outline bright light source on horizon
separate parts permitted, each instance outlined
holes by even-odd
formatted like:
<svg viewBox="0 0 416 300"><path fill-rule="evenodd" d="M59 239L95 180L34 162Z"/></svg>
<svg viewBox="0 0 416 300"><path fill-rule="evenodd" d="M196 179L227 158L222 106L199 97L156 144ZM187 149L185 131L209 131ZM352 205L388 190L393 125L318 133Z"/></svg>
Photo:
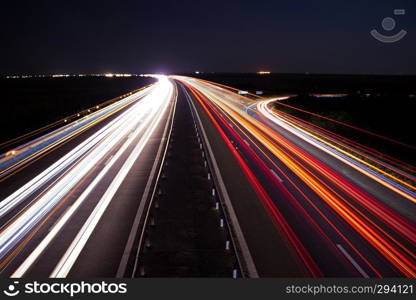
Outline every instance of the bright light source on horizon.
<svg viewBox="0 0 416 300"><path fill-rule="evenodd" d="M268 75L272 73L269 71L258 71L257 74L262 75Z"/></svg>

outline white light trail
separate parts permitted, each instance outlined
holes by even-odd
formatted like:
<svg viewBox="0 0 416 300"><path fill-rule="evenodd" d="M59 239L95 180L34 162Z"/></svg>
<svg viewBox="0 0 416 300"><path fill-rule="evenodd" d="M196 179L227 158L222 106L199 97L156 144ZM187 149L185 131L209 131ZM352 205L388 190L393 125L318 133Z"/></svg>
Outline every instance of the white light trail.
<svg viewBox="0 0 416 300"><path fill-rule="evenodd" d="M88 240L112 199L135 162L138 158L154 131L159 124L162 117L167 109L167 105L164 105L161 111L160 109L157 114L153 115L153 121L149 125L144 135L126 161L123 166L113 180L88 219L83 226L50 276L59 278L66 277L71 269ZM162 79L158 79L164 84L169 85L168 91L168 95L154 95L156 102L161 99L165 101L170 99L173 91L173 86L169 81ZM161 94L167 91L165 90L160 90Z"/></svg>
<svg viewBox="0 0 416 300"><path fill-rule="evenodd" d="M99 163L105 159L117 144L123 143L115 155L111 158L107 158L107 164L101 172L93 181L71 208L67 210L65 216L58 221L45 239L28 258L28 262L32 259L36 260L38 255L43 251L42 245L46 246L70 217L109 169L138 135L150 125L155 123L156 116L166 109L167 103L167 91L171 94L172 84L166 79L160 79L150 94L145 97L108 124L55 163L4 200L0 204L0 216L7 214L35 191L54 179L56 180L46 188L44 193L25 207L3 227L0 236L0 257L3 257L20 242L32 228L62 200L71 190L79 182ZM24 263L15 275L24 274L29 266ZM147 139L142 138L140 144L143 148ZM150 126L152 133L156 125ZM59 174L64 170L64 174ZM148 133L143 134L147 137ZM54 178L59 175L58 179Z"/></svg>

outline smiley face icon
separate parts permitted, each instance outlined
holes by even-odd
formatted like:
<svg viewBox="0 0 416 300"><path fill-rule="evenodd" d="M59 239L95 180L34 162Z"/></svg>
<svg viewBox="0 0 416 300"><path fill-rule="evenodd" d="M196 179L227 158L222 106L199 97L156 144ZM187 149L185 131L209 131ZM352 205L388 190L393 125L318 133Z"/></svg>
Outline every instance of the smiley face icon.
<svg viewBox="0 0 416 300"><path fill-rule="evenodd" d="M20 292L20 291L16 289L16 285L20 282L16 281L14 283L9 285L7 289L3 291L4 294L10 297L13 297L19 294Z"/></svg>
<svg viewBox="0 0 416 300"><path fill-rule="evenodd" d="M373 37L381 42L386 43L394 43L401 40L407 33L408 32L402 29L397 33L393 35L385 35L379 32L375 29L373 29L370 33ZM389 17L387 17L383 19L381 24L383 29L387 32L394 30L396 26L396 22L393 18ZM405 10L403 9L395 9L394 12L395 15L403 15L405 14Z"/></svg>

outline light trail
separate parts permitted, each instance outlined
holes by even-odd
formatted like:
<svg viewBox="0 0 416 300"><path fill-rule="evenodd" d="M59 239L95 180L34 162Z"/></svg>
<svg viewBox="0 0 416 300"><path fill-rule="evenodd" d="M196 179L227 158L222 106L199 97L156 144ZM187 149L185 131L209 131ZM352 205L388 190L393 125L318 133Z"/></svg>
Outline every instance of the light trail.
<svg viewBox="0 0 416 300"><path fill-rule="evenodd" d="M101 218L109 204L133 165L141 153L155 129L159 124L162 117L167 108L167 102L171 99L173 91L173 85L166 79L161 79L159 84L164 86L157 87L158 93L153 94L148 105L153 109L153 114L149 114L147 125L146 123L147 130L123 165L119 172L115 177L90 216L66 252L49 277L66 277L71 269L97 224Z"/></svg>
<svg viewBox="0 0 416 300"><path fill-rule="evenodd" d="M106 107L112 104L117 101L120 102L120 100L126 99L134 94L133 98L141 91L146 89L151 86L151 84L136 90L106 101L95 106L85 109L74 114L63 118L52 123L17 137L7 141L0 143L0 149L3 149L7 147L21 142L39 134L47 131L60 125L64 125L69 122L71 122L75 120L79 120L81 116L90 115L90 116L94 114L97 109L101 108ZM0 157L4 155L0 155ZM21 147L22 145L18 146ZM93 111L93 113L90 112Z"/></svg>
<svg viewBox="0 0 416 300"><path fill-rule="evenodd" d="M131 120L135 119L135 113L141 113L137 106L134 107L130 108L126 114L118 117L72 150L44 171L31 180L9 196L0 202L0 217L3 216L16 206L23 200L56 176L64 170L78 159L85 155L101 142L101 147L105 147L105 143L101 141L110 141L109 145L113 145L116 140L112 140L113 137L123 137L118 133L128 131L124 128L123 130L123 125L128 125ZM100 153L100 150L95 150L95 153ZM104 155L106 153L102 151L100 155Z"/></svg>
<svg viewBox="0 0 416 300"><path fill-rule="evenodd" d="M299 203L297 215L304 215L305 220L315 218L317 234L322 235L326 231L331 238L340 237L347 243L357 257L375 274L382 276L385 271L393 265L403 276L416 277L416 257L415 252L416 230L414 223L385 204L393 200L376 197L383 197L382 192L375 197L350 181L353 177L345 178L343 170L334 168L349 168L366 176L368 184L379 190L378 184L397 194L396 206L405 205L403 198L412 203L416 202L413 184L389 173L367 162L372 158L367 155L365 161L358 154L361 149L355 150L352 144L348 144L350 152L345 151L335 137L317 128L311 129L304 124L300 125L272 111L268 105L272 101L257 101L237 95L230 89L201 80L178 76L174 78L185 84L189 89L194 90L199 102L215 115L214 119L219 120L218 128L226 128L225 139L233 139L247 153L252 152L248 141L256 142L256 153L248 155L252 164L263 165L260 156L265 157L269 165L261 167L262 172L270 178L277 189L282 189L282 184L290 186L303 195L301 201L291 199L292 203ZM379 259L360 248L365 247L377 250L387 262L381 269ZM295 176L288 174L275 164L284 164ZM378 157L375 161L384 168L392 168ZM303 191L320 200L316 206ZM400 170L396 172L410 180L412 176ZM355 247L349 240L363 239ZM320 160L328 155L332 160L327 162ZM314 217L308 211L318 213L321 218ZM324 223L329 224L336 235L329 230ZM302 234L302 229L294 230L295 234ZM308 188L299 187L299 180ZM304 199L308 201L308 207L303 203ZM289 180L279 181L282 176ZM328 210L332 211L330 215L323 211ZM313 259L322 259L318 254ZM346 223L339 224L340 218ZM275 201L277 206L284 205ZM335 240L331 248L338 243ZM287 219L289 225L293 220ZM305 148L304 143L311 145ZM359 273L367 274L367 270ZM247 136L239 138L241 134ZM350 232L351 227L355 233ZM318 158L314 157L318 153Z"/></svg>
<svg viewBox="0 0 416 300"><path fill-rule="evenodd" d="M248 179L273 224L272 230L277 230L286 246L295 257L295 261L312 276L416 277L415 176L409 172L413 167L393 157L384 156L377 151L295 117L273 110L272 102L283 98L268 100L254 100L238 94L232 88L189 77L173 76L188 90L191 97L212 123L236 160L241 171ZM12 277L27 276L62 233L67 232L84 207L89 207L73 231L47 273L52 277L68 277L77 264L103 217L129 173L138 160L165 116L174 94L174 85L164 76L159 76L156 84L80 119L26 143L0 159L0 180L16 171L103 120L109 121L52 164L0 202L0 269L4 268L19 255L34 235L39 242L23 257L12 271Z"/></svg>
<svg viewBox="0 0 416 300"><path fill-rule="evenodd" d="M345 137L341 136L323 128L321 128L311 123L309 123L301 119L288 114L281 111L278 111L279 116L285 115L287 117L293 122L295 120L304 124L306 123L309 126L324 132L327 134L326 139L329 136L335 137L338 139L337 143L340 144L346 142L354 147L369 153L373 156L377 157L382 160L386 160L391 164L399 166L399 168L404 168L405 170L415 174L416 170L416 167L404 162L399 159L380 152L367 146L360 144ZM283 104L279 101L284 100L297 95L292 95L267 99L255 94L248 93L249 96L253 98L253 99L238 95L243 101L248 102L248 101L254 103L247 106L250 107L254 106L261 101L270 101L274 100L279 102L278 104ZM209 84L214 88L219 89L223 89L237 92L242 91L232 87L209 81L201 79L197 79L197 81L203 82ZM196 79L195 80L189 77L182 76L182 78L187 78L187 80L194 81L196 82ZM366 133L370 135L377 136L377 134L374 135L372 132L367 131ZM401 145L401 142L389 141L397 144ZM410 176L406 173L402 173L403 176ZM400 170L392 170L392 171L400 173ZM349 126L350 125L345 123L341 125ZM302 112L310 114L307 110ZM297 108L291 106L291 108L297 110ZM320 115L315 115L316 117L320 117ZM361 128L358 128L359 131L362 131ZM332 121L332 119L328 119L326 120ZM416 179L413 176L412 180ZM392 168L389 165L388 168Z"/></svg>
<svg viewBox="0 0 416 300"><path fill-rule="evenodd" d="M299 128L295 128L279 117L275 114L272 114L271 110L268 108L269 100L264 102L258 103L257 107L260 112L269 119L292 133L325 152L335 157L339 160L377 181L411 201L416 203L415 194L414 192L406 188L406 187L416 191L416 187L413 186L389 174L380 169L373 167L377 173L373 173L363 166L364 165L371 166L364 161L355 157L345 158L340 152L343 154L348 155L348 153L339 149L335 152L332 148L326 147L321 144L326 142L316 137L311 140L310 135L306 135L304 131ZM397 185L385 178L385 176L389 177L401 184ZM319 142L315 141L319 139ZM382 173L379 176L378 173Z"/></svg>
<svg viewBox="0 0 416 300"><path fill-rule="evenodd" d="M127 159L103 197L87 221L88 226L82 237L82 242L78 241L76 248L78 252L72 252L70 257L74 258L74 253L80 253L89 236L92 232L122 181L144 148L166 112L173 96L173 85L166 77L160 76L158 83L137 95L134 95L116 105L125 108L123 112L60 159L9 196L0 202L0 216L8 216L8 220L0 230L0 257L3 267L15 254L15 249L30 236L39 224L49 217L51 212L74 192L78 186L94 173L98 171L81 195L60 217L35 249L15 271L12 277L21 277L27 272L83 203L88 200L92 193L97 187L116 163L124 160L123 156L129 155ZM39 195L32 199L30 195L39 190ZM66 262L63 267L68 271L72 268ZM132 104L127 107L122 105L126 103ZM107 107L104 111L113 109ZM128 150L135 145L134 150Z"/></svg>
<svg viewBox="0 0 416 300"><path fill-rule="evenodd" d="M416 182L416 177L406 172L414 173L415 167L382 153L339 135L326 129L320 127L284 112L273 110L268 104L267 109L273 115L277 115L283 120L290 123L294 123L296 127L300 128L308 134L319 140L327 145L336 149L340 152L344 153L349 156L353 156L371 168L377 169L381 172L383 172L383 168L389 171L386 175L392 177L396 174L401 176L411 181ZM395 179L400 179L397 175Z"/></svg>
<svg viewBox="0 0 416 300"><path fill-rule="evenodd" d="M118 112L129 105L133 103L151 91L152 87L147 87L147 88L128 96L125 98L88 115L55 130L19 146L12 150L15 154L9 155L10 151L3 155L0 155L0 182L7 178L15 172L19 171L23 167L27 166L31 162L43 156L58 146L63 144L112 115ZM47 130L50 127L46 126Z"/></svg>

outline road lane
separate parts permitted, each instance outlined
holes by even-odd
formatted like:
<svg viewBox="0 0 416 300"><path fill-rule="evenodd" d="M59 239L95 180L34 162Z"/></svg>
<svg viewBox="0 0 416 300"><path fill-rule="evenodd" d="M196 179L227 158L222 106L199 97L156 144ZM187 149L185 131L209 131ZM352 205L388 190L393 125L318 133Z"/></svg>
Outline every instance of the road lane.
<svg viewBox="0 0 416 300"><path fill-rule="evenodd" d="M201 80L183 77L175 77L199 94L199 102L205 106L226 133L228 139L232 141L266 192L266 196L274 200L270 210L280 214L289 224L294 236L299 238L300 251L297 253L302 257L305 264L311 264L305 257L305 250L325 276L362 276L366 274L370 276L415 276L415 226L409 216L414 216L413 193L398 177L392 186L383 174L377 173L377 180L354 166L349 165L337 157L324 151L312 142L301 138L296 134L299 129L293 124L283 125L269 119L253 101L221 87Z"/></svg>
<svg viewBox="0 0 416 300"><path fill-rule="evenodd" d="M269 216L262 203L255 189L243 172L238 162L221 135L213 124L209 117L190 91L188 91L193 100L197 113L200 118L209 140L212 146L214 156L216 160L234 210L247 244L259 276L262 277L299 277L308 276L308 272L302 263L284 237L277 231L274 223Z"/></svg>
<svg viewBox="0 0 416 300"><path fill-rule="evenodd" d="M66 276L72 268L112 202L115 195L126 177L136 164L144 174L147 170L147 166L153 163L151 158L155 153L154 146L164 140L160 135L160 128L170 113L176 96L172 83L164 77L160 77L158 83L119 115L92 135L75 147L37 178L1 202L4 212L12 210L29 197L29 201L15 217L8 220L0 233L1 248L3 252L2 274L12 274L17 277L25 275L34 276ZM124 201L125 208L130 211L136 207L140 190L134 190ZM104 253L111 257L107 244L94 243L97 250L107 249ZM34 200L31 196L31 187L42 191ZM117 222L125 224L126 219L121 218L117 221L111 220L114 229L119 228ZM107 260L117 268L119 260ZM134 188L140 186L140 182L129 182ZM61 271L56 273L51 273L57 264ZM61 265L57 262L62 255L60 261L72 261ZM93 271L93 276L99 274L98 270ZM65 258L70 253L70 260ZM118 239L122 237L114 233Z"/></svg>
<svg viewBox="0 0 416 300"><path fill-rule="evenodd" d="M18 155L4 156L0 161L0 169L5 170L0 193L0 276L116 277L121 260L130 261L135 249L126 250L126 244L135 244L132 229L140 231L148 197L143 195L155 181L149 178L158 163L156 159L166 143L167 128L172 119L177 93L173 80L185 91L191 101L209 141L229 198L229 210L233 211L250 257L252 267L260 277L341 276L381 277L416 276L415 177L393 159L384 160L378 153L284 114L272 110L271 101L250 99L237 94L232 89L201 80L179 76L157 76L159 80L155 85L96 113L87 119L68 124L19 147Z"/></svg>

